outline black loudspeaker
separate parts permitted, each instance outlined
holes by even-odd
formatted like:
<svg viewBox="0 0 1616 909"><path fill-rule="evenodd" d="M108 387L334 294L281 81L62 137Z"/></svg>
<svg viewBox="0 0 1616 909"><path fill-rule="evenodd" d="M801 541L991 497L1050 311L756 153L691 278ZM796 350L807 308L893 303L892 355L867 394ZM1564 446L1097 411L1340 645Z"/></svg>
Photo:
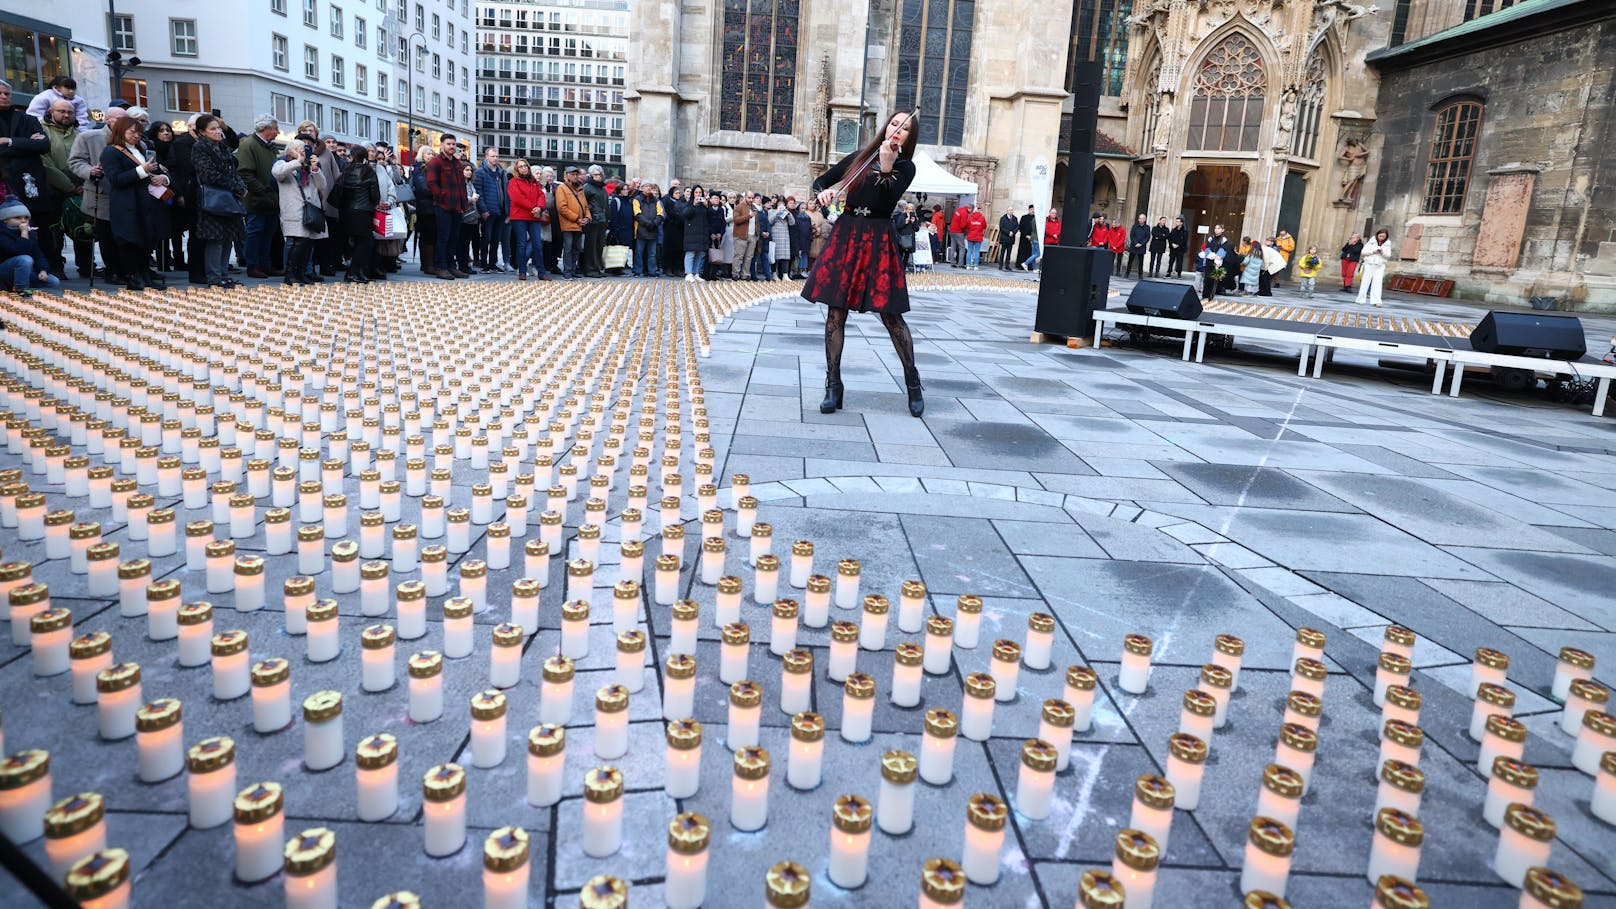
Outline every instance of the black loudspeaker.
<svg viewBox="0 0 1616 909"><path fill-rule="evenodd" d="M1471 345L1477 351L1510 355L1575 360L1586 354L1586 337L1579 319L1573 316L1545 315L1533 312L1490 311L1468 337Z"/></svg>
<svg viewBox="0 0 1616 909"><path fill-rule="evenodd" d="M1092 337L1094 329L1093 311L1105 308L1113 257L1108 250L1057 246L1045 248L1040 264L1041 275L1034 329L1041 333L1070 338Z"/></svg>
<svg viewBox="0 0 1616 909"><path fill-rule="evenodd" d="M1062 231L1061 246L1082 247L1088 238L1086 227L1092 204L1092 180L1096 165L1094 152L1103 74L1101 65L1094 61L1082 61L1074 65L1073 98L1065 191L1062 201L1062 220L1069 228Z"/></svg>
<svg viewBox="0 0 1616 909"><path fill-rule="evenodd" d="M1199 291L1194 287L1179 283L1148 280L1141 280L1136 284L1125 305L1130 312L1180 319L1191 320L1198 318L1203 313Z"/></svg>

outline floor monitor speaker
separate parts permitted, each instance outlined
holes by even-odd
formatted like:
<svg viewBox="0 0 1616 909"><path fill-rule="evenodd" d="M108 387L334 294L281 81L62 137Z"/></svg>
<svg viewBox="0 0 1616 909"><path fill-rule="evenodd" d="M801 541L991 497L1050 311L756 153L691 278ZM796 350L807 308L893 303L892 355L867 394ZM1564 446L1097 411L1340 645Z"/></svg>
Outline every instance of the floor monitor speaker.
<svg viewBox="0 0 1616 909"><path fill-rule="evenodd" d="M1573 316L1547 315L1535 312L1490 311L1472 331L1469 339L1472 347L1478 351L1510 355L1575 360L1586 354L1586 337L1580 320Z"/></svg>
<svg viewBox="0 0 1616 909"><path fill-rule="evenodd" d="M1040 264L1041 275L1034 329L1041 333L1071 338L1091 337L1094 330L1093 311L1105 308L1113 257L1109 250L1053 246L1045 248Z"/></svg>
<svg viewBox="0 0 1616 909"><path fill-rule="evenodd" d="M1127 309L1132 312L1171 318L1190 320L1198 318L1202 312L1199 290L1187 284L1160 281L1142 280L1133 289L1126 303Z"/></svg>

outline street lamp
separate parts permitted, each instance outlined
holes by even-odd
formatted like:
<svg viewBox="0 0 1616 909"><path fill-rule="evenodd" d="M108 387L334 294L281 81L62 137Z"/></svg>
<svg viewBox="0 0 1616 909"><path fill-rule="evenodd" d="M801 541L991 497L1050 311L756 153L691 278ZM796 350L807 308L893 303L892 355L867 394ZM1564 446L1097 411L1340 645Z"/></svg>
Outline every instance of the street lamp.
<svg viewBox="0 0 1616 909"><path fill-rule="evenodd" d="M110 72L112 93L109 103L121 100L121 85L124 75L130 70L142 64L139 56L130 56L126 63L120 50L115 46L107 53L106 62ZM108 0L108 24L116 24L115 0ZM136 98L137 102L144 103L145 99Z"/></svg>
<svg viewBox="0 0 1616 909"><path fill-rule="evenodd" d="M407 96L406 100L407 112L407 138L411 145L407 151L414 166L414 144L416 137L416 131L413 125L414 99L413 88L413 62L410 58L409 50L413 50L413 40L418 37L423 41L423 53L427 45L427 39L423 32L416 30L406 37L407 47L404 62L407 73Z"/></svg>

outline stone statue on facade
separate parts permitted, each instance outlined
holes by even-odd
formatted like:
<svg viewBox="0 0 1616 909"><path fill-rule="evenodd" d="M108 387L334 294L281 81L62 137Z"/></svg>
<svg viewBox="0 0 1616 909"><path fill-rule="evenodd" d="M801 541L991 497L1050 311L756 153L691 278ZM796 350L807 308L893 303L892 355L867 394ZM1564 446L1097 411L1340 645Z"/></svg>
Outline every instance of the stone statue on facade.
<svg viewBox="0 0 1616 909"><path fill-rule="evenodd" d="M1347 137L1337 160L1344 166L1339 184L1341 190L1332 204L1344 207L1352 207L1358 204L1360 192L1367 173L1367 163L1370 153L1368 146L1357 137Z"/></svg>
<svg viewBox="0 0 1616 909"><path fill-rule="evenodd" d="M1153 152L1158 156L1164 156L1169 152L1174 118L1174 106L1172 92L1163 92L1161 98L1153 134Z"/></svg>
<svg viewBox="0 0 1616 909"><path fill-rule="evenodd" d="M1286 150L1290 147L1291 137L1296 123L1297 91L1293 88L1286 88L1283 94L1279 112L1274 145L1275 149L1281 151Z"/></svg>

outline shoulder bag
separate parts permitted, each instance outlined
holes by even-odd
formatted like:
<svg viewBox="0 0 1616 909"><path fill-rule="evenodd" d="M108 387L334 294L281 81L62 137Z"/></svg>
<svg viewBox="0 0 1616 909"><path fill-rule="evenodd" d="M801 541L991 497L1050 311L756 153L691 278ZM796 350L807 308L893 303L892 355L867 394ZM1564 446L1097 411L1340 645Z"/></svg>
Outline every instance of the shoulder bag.
<svg viewBox="0 0 1616 909"><path fill-rule="evenodd" d="M299 190L303 205L301 223L305 230L311 233L323 233L326 228L326 218L323 208L320 204L312 202L307 197L306 188L300 185Z"/></svg>
<svg viewBox="0 0 1616 909"><path fill-rule="evenodd" d="M225 217L245 214L245 207L241 200L230 190L204 184L199 187L200 209L203 213L218 217Z"/></svg>

